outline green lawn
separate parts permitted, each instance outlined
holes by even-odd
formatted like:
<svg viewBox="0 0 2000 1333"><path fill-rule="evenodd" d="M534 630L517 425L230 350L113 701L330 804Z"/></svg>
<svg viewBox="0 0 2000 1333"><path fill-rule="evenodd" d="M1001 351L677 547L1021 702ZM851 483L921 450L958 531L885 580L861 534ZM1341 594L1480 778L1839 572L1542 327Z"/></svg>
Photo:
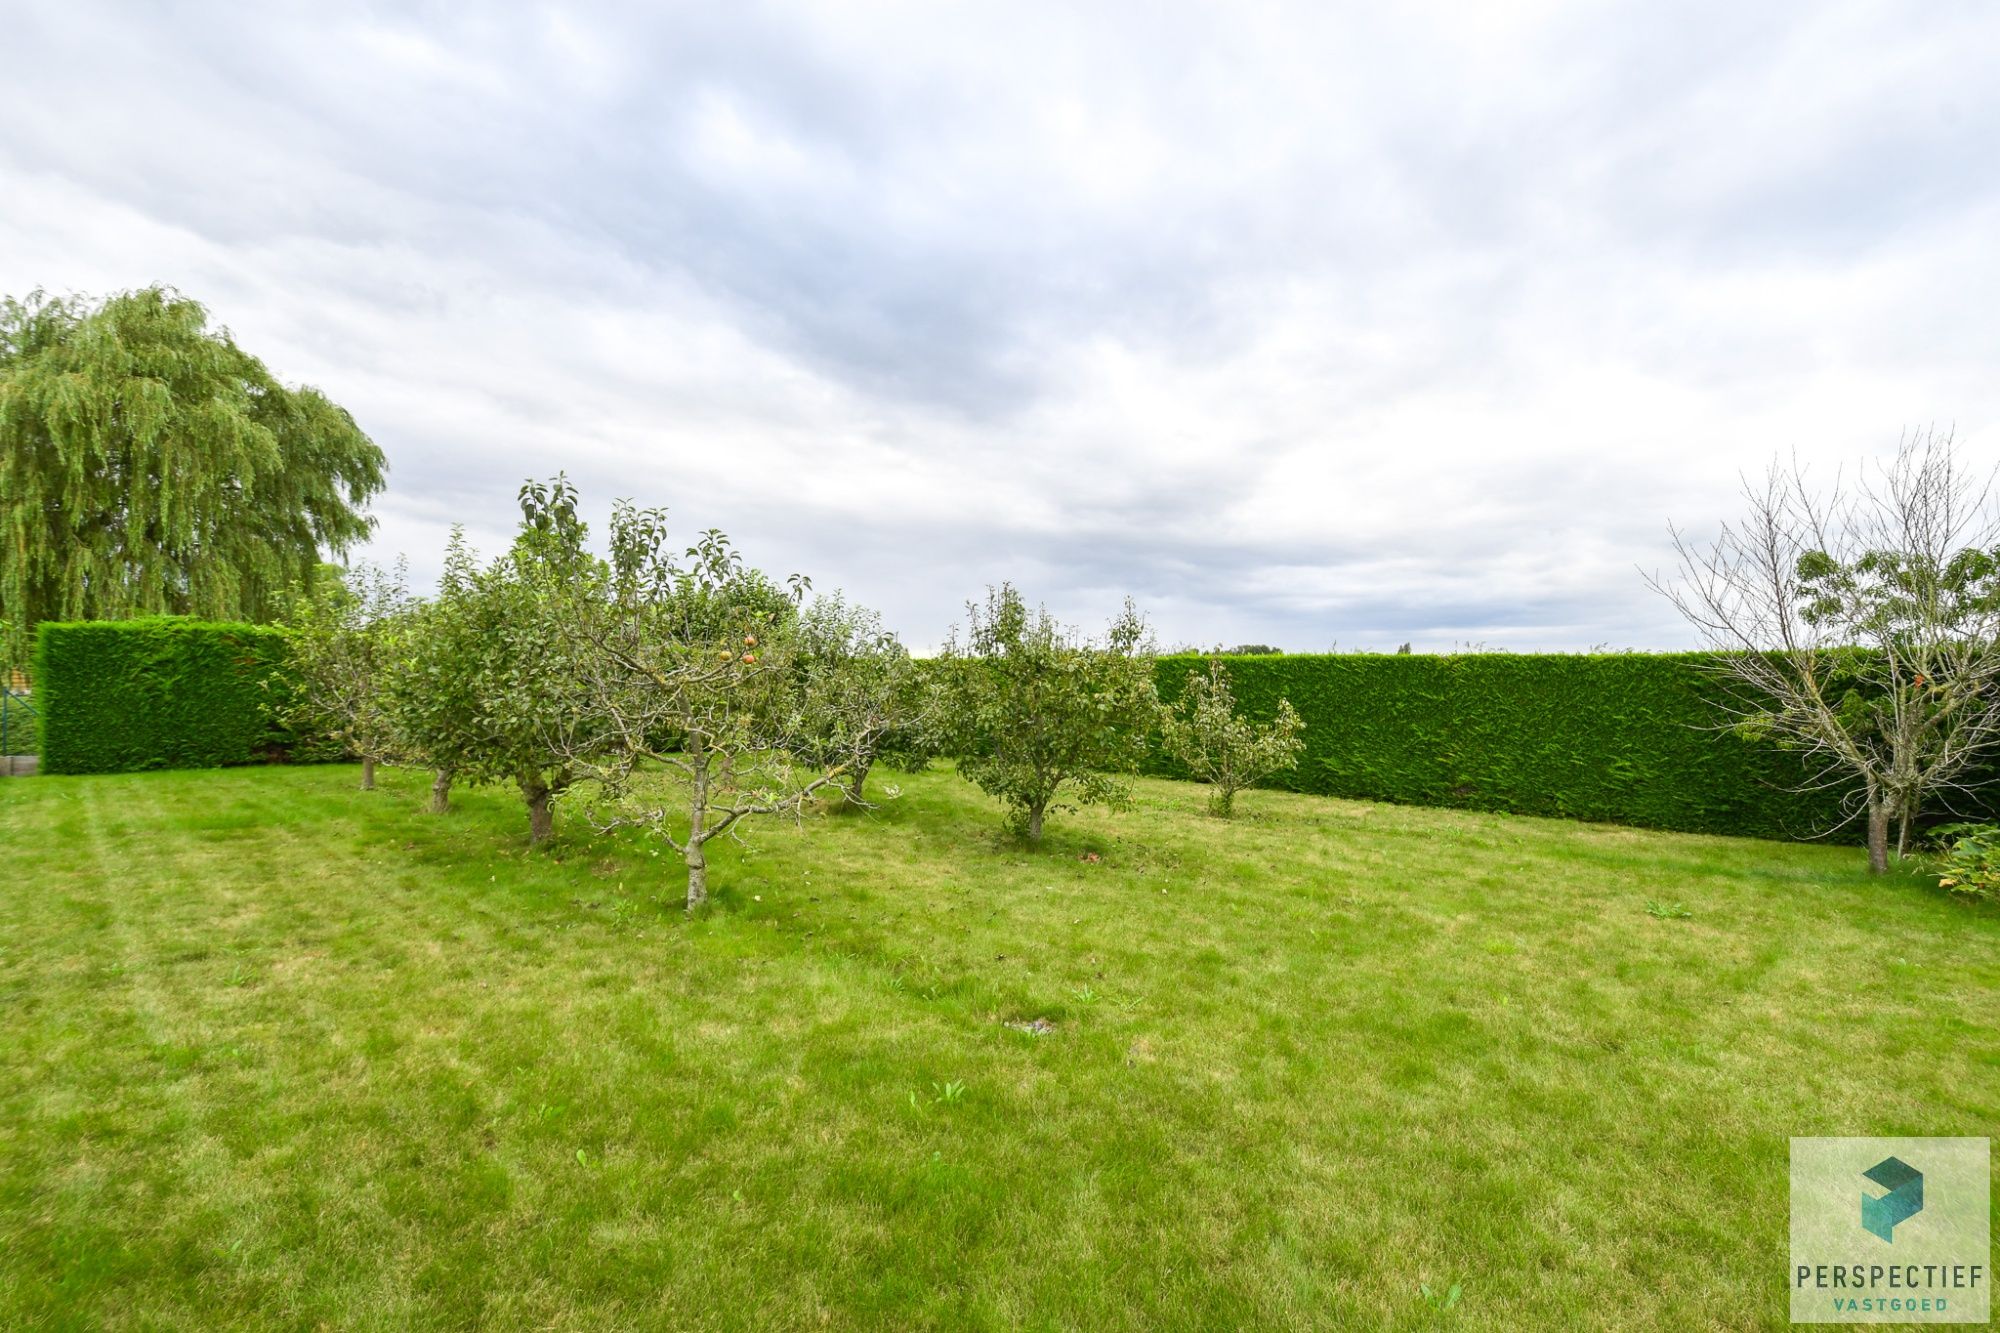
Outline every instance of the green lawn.
<svg viewBox="0 0 2000 1333"><path fill-rule="evenodd" d="M761 827L717 857L713 909L686 922L677 864L567 825L552 850L526 852L519 806L500 791L468 794L452 816L422 814L423 774L395 773L365 794L345 767L0 781L0 1325L9 1328L1741 1328L1785 1323L1788 1135L1991 1133L2000 1122L2000 912L1954 902L1914 877L1870 882L1857 852L1253 793L1234 827L1201 816L1201 787L1146 781L1132 811L1060 818L1039 851L1003 839L996 810L948 772L914 777L880 812ZM1457 1309L1434 1313L1421 1286L1463 1288ZM1689 918L1649 916L1647 902L1686 904Z"/></svg>

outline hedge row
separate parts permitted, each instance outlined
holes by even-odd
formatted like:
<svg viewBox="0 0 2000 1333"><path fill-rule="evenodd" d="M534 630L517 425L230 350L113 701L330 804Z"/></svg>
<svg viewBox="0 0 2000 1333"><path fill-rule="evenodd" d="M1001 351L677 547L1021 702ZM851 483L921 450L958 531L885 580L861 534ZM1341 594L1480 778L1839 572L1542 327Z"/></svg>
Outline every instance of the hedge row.
<svg viewBox="0 0 2000 1333"><path fill-rule="evenodd" d="M1803 771L1799 758L1718 730L1717 687L1700 654L1297 655L1223 658L1242 709L1266 719L1288 697L1306 722L1304 754L1296 769L1273 783L1300 791L1353 798L1571 818L1661 829L1785 839L1821 835L1841 823L1840 793L1797 793ZM1207 669L1204 656L1161 658L1158 679L1163 699L1177 698L1190 672Z"/></svg>
<svg viewBox="0 0 2000 1333"><path fill-rule="evenodd" d="M271 718L270 706L282 698L286 635L278 628L246 624L201 622L173 616L112 622L45 623L38 627L34 699L41 716L42 769L55 774L221 766L283 760L306 747Z"/></svg>
<svg viewBox="0 0 2000 1333"><path fill-rule="evenodd" d="M1718 689L1700 654L1477 654L1445 656L1349 654L1223 658L1241 707L1252 716L1269 718L1281 697L1290 699L1307 723L1304 755L1274 786L1343 797L1582 819L1662 829L1779 838L1819 836L1843 822L1839 792L1797 792L1802 770L1797 758L1719 730ZM51 623L40 626L35 679L44 771L76 773L217 766L331 756L276 724L271 714L284 689L285 631L271 627L162 617L118 622ZM1189 655L1159 659L1161 696L1171 702L1208 658ZM1152 770L1171 775L1173 764L1159 757Z"/></svg>

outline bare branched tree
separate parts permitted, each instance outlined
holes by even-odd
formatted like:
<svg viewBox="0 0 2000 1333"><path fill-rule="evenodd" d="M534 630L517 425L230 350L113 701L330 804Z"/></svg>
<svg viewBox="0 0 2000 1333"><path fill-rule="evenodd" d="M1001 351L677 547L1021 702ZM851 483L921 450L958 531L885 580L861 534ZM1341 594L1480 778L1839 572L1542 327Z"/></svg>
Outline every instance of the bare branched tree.
<svg viewBox="0 0 2000 1333"><path fill-rule="evenodd" d="M1715 653L1730 728L1800 753L1807 763L1801 790L1839 790L1848 820L1865 817L1871 870L1888 868L1890 825L1897 825L1897 854L1907 850L1912 823L1929 803L1966 795L1977 762L2000 743L2000 519L1991 474L1976 477L1960 462L1950 433L1923 432L1905 436L1891 461L1818 490L1796 459L1745 485L1748 514L1706 543L1674 529L1678 576L1653 576L1648 582L1669 599Z"/></svg>

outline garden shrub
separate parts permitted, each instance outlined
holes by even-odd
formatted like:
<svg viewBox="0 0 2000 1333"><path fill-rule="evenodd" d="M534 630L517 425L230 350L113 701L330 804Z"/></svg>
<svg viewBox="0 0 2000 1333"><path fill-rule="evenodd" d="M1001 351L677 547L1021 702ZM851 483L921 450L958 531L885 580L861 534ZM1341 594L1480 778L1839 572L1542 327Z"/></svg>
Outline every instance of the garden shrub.
<svg viewBox="0 0 2000 1333"><path fill-rule="evenodd" d="M1953 893L1968 898L2000 902L2000 825L1988 823L1958 823L1935 829L1933 834L1945 847L1936 867L1939 884Z"/></svg>
<svg viewBox="0 0 2000 1333"><path fill-rule="evenodd" d="M271 707L284 699L287 634L279 627L207 622L178 617L153 617L123 621L42 623L38 631L34 698L42 720L42 770L52 773L88 773L170 768L194 768L332 756L275 721Z"/></svg>

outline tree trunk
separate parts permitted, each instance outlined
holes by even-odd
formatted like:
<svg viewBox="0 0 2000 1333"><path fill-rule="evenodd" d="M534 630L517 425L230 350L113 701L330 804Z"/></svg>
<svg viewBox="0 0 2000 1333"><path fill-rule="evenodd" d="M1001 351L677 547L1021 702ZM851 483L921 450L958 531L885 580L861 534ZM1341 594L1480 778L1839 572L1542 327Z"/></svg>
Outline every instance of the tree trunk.
<svg viewBox="0 0 2000 1333"><path fill-rule="evenodd" d="M1899 814L1896 856L1899 861L1907 856L1913 815L1913 811L1905 807Z"/></svg>
<svg viewBox="0 0 2000 1333"><path fill-rule="evenodd" d="M708 753L697 738L689 745L690 783L690 824L684 856L687 872L687 890L686 911L692 913L704 904L708 895L704 841L706 824L708 772Z"/></svg>
<svg viewBox="0 0 2000 1333"><path fill-rule="evenodd" d="M531 845L540 844L552 835L553 828L549 786L537 776L532 779L521 779L520 786L529 814Z"/></svg>
<svg viewBox="0 0 2000 1333"><path fill-rule="evenodd" d="M1029 806L1027 814L1026 835L1029 841L1034 842L1039 841L1043 831L1044 808L1040 803Z"/></svg>
<svg viewBox="0 0 2000 1333"><path fill-rule="evenodd" d="M1233 816L1233 803L1234 789L1226 786L1219 785L1212 788L1209 803L1210 815L1226 820Z"/></svg>
<svg viewBox="0 0 2000 1333"><path fill-rule="evenodd" d="M375 789L375 781L376 759L371 756L364 756L362 760L362 769L360 783L360 790L371 791Z"/></svg>
<svg viewBox="0 0 2000 1333"><path fill-rule="evenodd" d="M1889 809L1887 803L1875 792L1871 790L1868 796L1867 831L1869 866L1871 873L1886 873L1888 869L1888 841Z"/></svg>
<svg viewBox="0 0 2000 1333"><path fill-rule="evenodd" d="M687 875L687 895L686 910L691 913L704 904L708 896L705 853L701 842L690 841L685 856Z"/></svg>
<svg viewBox="0 0 2000 1333"><path fill-rule="evenodd" d="M453 772L448 769L438 769L435 773L431 789L430 813L443 814L450 810L450 794L453 781Z"/></svg>
<svg viewBox="0 0 2000 1333"><path fill-rule="evenodd" d="M857 807L865 804L864 787L872 762L864 759L858 762L852 772L846 791L846 800Z"/></svg>

